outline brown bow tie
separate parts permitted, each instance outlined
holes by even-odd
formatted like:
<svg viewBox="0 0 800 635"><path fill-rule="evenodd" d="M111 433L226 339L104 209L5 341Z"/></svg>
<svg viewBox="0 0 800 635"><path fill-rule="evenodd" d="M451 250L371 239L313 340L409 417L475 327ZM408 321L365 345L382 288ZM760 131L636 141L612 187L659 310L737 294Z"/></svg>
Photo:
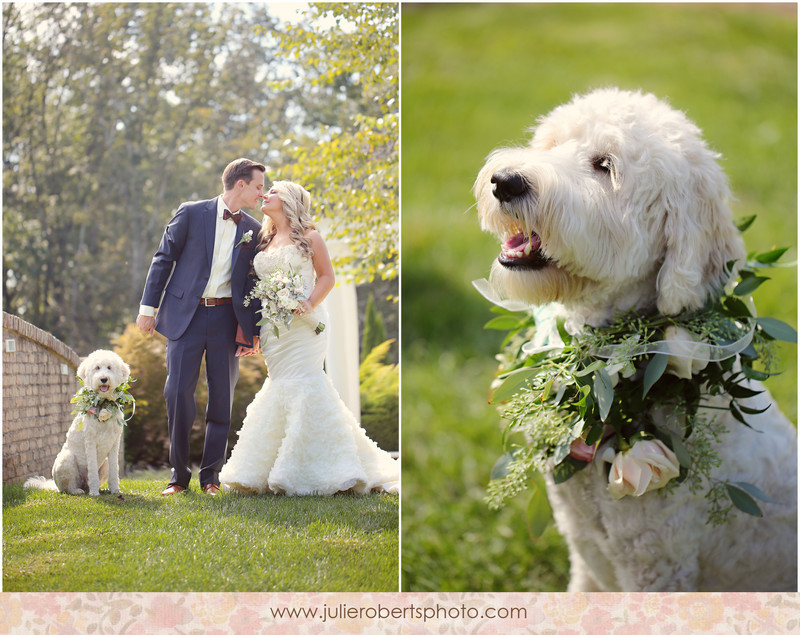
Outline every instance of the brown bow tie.
<svg viewBox="0 0 800 635"><path fill-rule="evenodd" d="M241 219L241 213L239 212L235 213L231 213L228 209L224 209L223 220L231 219L237 226Z"/></svg>

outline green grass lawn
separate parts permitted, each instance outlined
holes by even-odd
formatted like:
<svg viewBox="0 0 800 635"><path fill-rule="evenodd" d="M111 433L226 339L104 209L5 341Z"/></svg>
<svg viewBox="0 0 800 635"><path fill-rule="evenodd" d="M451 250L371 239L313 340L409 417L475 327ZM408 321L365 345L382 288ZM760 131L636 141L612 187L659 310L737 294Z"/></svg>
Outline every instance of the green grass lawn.
<svg viewBox="0 0 800 635"><path fill-rule="evenodd" d="M186 493L163 498L159 495L169 476L165 473L151 478L122 479L123 499L106 492L97 497L65 495L53 492L23 490L20 484L3 487L3 591L95 592L104 591L239 591L350 592L398 590L398 497L385 495L316 497L250 496L223 494L213 498L203 494L195 482Z"/></svg>
<svg viewBox="0 0 800 635"><path fill-rule="evenodd" d="M534 544L525 533L524 497L497 513L482 502L492 465L502 449L498 412L486 402L501 334L481 329L490 318L489 305L471 288L471 280L486 276L499 248L494 238L480 232L470 188L486 156L494 147L524 142L536 118L581 92L608 85L653 92L687 113L703 130L708 143L720 153L736 199L732 204L735 216L759 215L756 224L744 235L749 251L765 251L775 245L792 247L785 260L797 259L797 84L796 11L794 6L651 4L405 4L402 11L402 439L403 451L402 588L409 591L544 591L565 589L568 576L566 546L552 527ZM753 295L760 313L796 325L797 285L795 268L770 271L772 279ZM780 349L783 374L766 382L786 414L796 422L796 346L786 345Z"/></svg>

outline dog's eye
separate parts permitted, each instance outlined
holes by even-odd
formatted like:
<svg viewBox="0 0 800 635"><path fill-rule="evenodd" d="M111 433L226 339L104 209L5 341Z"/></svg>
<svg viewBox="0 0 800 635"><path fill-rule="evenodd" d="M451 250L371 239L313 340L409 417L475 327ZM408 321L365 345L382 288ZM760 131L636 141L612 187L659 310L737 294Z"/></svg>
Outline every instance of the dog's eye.
<svg viewBox="0 0 800 635"><path fill-rule="evenodd" d="M613 168L613 164L611 158L607 156L600 156L593 159L592 164L594 169L598 171L607 173L611 173Z"/></svg>

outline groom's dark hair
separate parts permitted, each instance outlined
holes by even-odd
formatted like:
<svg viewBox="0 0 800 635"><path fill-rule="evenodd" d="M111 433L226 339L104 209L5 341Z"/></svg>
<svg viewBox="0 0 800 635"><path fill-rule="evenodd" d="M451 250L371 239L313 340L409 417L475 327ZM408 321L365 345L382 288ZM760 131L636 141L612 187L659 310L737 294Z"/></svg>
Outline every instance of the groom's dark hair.
<svg viewBox="0 0 800 635"><path fill-rule="evenodd" d="M223 173L222 178L223 185L225 190L231 190L240 179L249 184L253 177L253 170L258 170L266 174L266 167L261 164L245 158L240 158L233 161L227 165Z"/></svg>

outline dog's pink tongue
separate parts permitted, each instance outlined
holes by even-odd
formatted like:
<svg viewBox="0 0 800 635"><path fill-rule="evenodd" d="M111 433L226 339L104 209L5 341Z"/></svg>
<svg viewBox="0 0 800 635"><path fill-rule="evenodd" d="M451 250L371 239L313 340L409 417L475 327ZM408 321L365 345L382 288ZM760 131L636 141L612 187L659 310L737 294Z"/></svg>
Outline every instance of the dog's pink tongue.
<svg viewBox="0 0 800 635"><path fill-rule="evenodd" d="M107 392L109 388L109 386L105 385L101 385L99 388L99 392Z"/></svg>
<svg viewBox="0 0 800 635"><path fill-rule="evenodd" d="M536 250L541 246L541 240L537 234L533 233L529 236L521 232L506 240L502 246L502 251L506 256L515 257L519 257L527 255Z"/></svg>

